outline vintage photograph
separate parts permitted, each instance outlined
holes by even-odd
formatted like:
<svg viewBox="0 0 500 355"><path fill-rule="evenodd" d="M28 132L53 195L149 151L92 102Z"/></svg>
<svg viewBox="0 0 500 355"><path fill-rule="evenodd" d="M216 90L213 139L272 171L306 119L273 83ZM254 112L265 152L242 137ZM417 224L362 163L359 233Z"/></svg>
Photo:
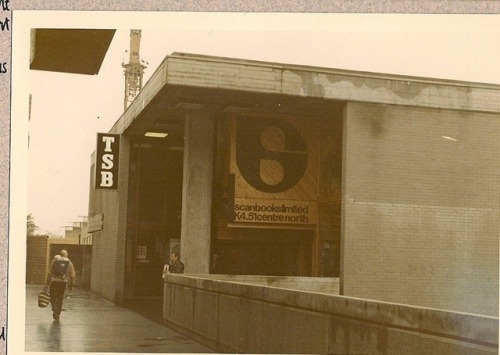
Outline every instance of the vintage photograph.
<svg viewBox="0 0 500 355"><path fill-rule="evenodd" d="M17 309L20 316L9 316L9 329L20 336L7 345L22 352L143 353L490 354L498 353L500 186L500 74L499 17L495 15L437 15L254 13L87 12L18 11L12 37L12 179L16 188L13 196L9 272L19 277L9 279L9 310Z"/></svg>

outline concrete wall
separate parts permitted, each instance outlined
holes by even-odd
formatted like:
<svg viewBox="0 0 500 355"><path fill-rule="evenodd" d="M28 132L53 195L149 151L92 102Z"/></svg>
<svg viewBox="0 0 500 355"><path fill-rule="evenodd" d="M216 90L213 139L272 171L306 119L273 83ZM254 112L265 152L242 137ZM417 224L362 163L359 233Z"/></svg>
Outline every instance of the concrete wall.
<svg viewBox="0 0 500 355"><path fill-rule="evenodd" d="M304 277L282 276L241 275L218 275L212 274L209 279L214 280L230 282L235 282L243 284L249 284L299 290L311 292L339 295L339 278L319 277Z"/></svg>
<svg viewBox="0 0 500 355"><path fill-rule="evenodd" d="M498 350L498 318L456 313L424 308L331 295L256 285L212 279L210 275L184 275L169 275L164 287L164 303L163 316L171 327L198 340L220 352L267 353L292 353L345 354L351 353L376 354L496 354Z"/></svg>
<svg viewBox="0 0 500 355"><path fill-rule="evenodd" d="M498 316L500 167L498 160L500 149L500 115L356 103L348 103L345 113L344 133L343 212L341 290L343 295L466 312Z"/></svg>

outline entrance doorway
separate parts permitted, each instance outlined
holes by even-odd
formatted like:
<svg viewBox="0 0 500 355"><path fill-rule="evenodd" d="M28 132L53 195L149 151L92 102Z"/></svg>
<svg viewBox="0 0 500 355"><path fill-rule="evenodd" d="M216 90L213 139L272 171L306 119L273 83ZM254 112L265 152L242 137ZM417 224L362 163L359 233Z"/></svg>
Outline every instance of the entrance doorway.
<svg viewBox="0 0 500 355"><path fill-rule="evenodd" d="M136 140L132 146L130 159L129 200L128 221L126 255L126 298L161 297L163 291L162 275L163 265L168 262L171 249L179 247L181 228L183 157L182 145L171 140L142 138Z"/></svg>

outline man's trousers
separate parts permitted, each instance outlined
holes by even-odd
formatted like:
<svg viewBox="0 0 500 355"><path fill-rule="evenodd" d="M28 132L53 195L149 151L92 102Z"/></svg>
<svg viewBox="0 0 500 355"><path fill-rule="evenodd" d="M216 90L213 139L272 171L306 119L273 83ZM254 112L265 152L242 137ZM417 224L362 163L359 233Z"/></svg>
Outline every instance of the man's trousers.
<svg viewBox="0 0 500 355"><path fill-rule="evenodd" d="M66 287L66 282L54 281L52 281L50 285L50 297L51 301L52 309L55 315L60 315L62 308L63 300Z"/></svg>

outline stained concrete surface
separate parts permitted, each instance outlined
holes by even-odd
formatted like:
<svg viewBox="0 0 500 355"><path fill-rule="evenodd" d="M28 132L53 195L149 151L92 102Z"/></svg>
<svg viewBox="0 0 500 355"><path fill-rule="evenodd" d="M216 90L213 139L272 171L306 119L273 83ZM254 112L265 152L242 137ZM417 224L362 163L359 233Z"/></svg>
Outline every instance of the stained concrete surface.
<svg viewBox="0 0 500 355"><path fill-rule="evenodd" d="M87 290L75 289L71 294L67 292L59 321L53 321L50 307L40 309L37 305L37 297L41 289L41 285L26 285L26 323L25 330L26 334L25 351L52 352L106 352L129 353L213 353L212 350L134 311L117 306Z"/></svg>

